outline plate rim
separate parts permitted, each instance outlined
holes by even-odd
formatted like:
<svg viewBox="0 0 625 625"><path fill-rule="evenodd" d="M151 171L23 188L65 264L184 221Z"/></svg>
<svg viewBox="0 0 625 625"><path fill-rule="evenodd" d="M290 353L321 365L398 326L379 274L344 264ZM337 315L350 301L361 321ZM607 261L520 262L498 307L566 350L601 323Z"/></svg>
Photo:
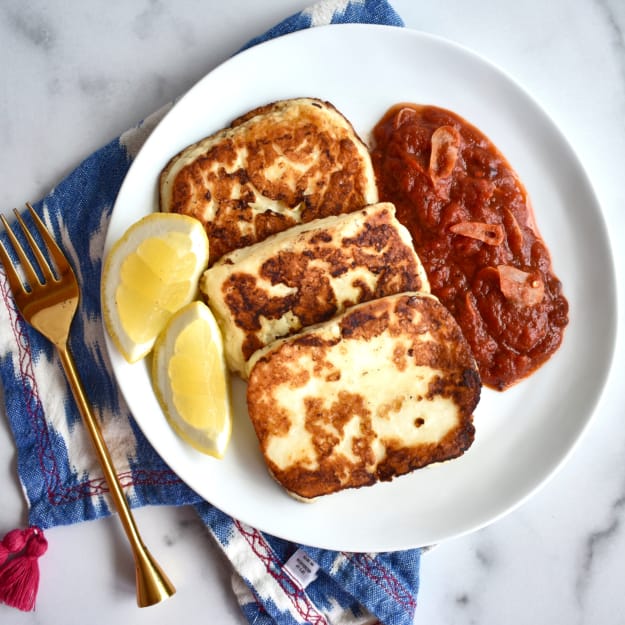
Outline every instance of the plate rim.
<svg viewBox="0 0 625 625"><path fill-rule="evenodd" d="M607 244L606 258L609 264L608 272L611 276L611 287L609 291L610 314L609 333L612 337L612 348L603 363L603 368L587 415L567 451L558 457L546 474L514 502L482 522L476 523L450 535L425 543L429 544L443 539L464 535L491 524L519 507L549 482L567 461L580 443L594 418L599 403L604 392L615 355L615 341L617 325L616 284L614 261L604 215L597 195L590 179L578 155L555 121L530 93L517 81L497 65L485 57L461 44L436 34L394 26L362 24L334 24L297 31L244 50L217 66L201 78L183 95L175 103L153 130L137 154L123 181L111 213L111 222L121 198L128 192L126 188L132 179L131 174L136 163L159 137L158 129L169 123L183 104L193 98L198 89L217 72L225 72L232 63L240 63L242 57L257 56L258 48L283 47L285 40L313 37L326 31L394 31L400 37L408 36L445 46L464 56L468 55L473 61L486 66L490 71L494 71L527 99L548 124L558 139L567 148L567 155L581 174L597 209L595 217L599 218L599 228L601 237ZM366 545L346 545L348 551L383 551L424 546L420 541L413 543L404 541L399 545L393 542L379 540ZM105 332L106 345L115 378L128 406L132 403L119 379L118 369L115 365L114 347ZM144 427L142 420L135 417L137 424L147 439L163 459L168 462ZM304 542L300 537L294 537L265 527L260 529L289 540ZM345 548L333 541L320 545L317 540L314 545L334 549ZM107 232L104 247L105 253L112 244L110 227ZM540 228L540 214L538 220Z"/></svg>

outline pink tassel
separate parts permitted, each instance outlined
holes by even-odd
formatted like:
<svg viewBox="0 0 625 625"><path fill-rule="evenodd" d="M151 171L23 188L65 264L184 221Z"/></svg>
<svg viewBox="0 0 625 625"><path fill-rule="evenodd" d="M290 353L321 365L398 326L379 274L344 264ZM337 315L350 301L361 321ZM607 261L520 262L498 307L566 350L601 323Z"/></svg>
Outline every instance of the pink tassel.
<svg viewBox="0 0 625 625"><path fill-rule="evenodd" d="M24 611L29 611L34 609L39 582L39 574L38 559L47 549L47 542L41 529L37 527L31 527L24 530L12 530L4 538L0 544L0 602Z"/></svg>

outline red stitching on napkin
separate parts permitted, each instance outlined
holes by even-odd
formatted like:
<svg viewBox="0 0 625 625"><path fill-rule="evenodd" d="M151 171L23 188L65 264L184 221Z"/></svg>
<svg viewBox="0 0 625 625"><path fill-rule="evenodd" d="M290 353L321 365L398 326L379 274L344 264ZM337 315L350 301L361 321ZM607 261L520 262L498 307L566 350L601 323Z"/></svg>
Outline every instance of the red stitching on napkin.
<svg viewBox="0 0 625 625"><path fill-rule="evenodd" d="M25 324L10 293L5 272L2 270L2 296L9 315L10 322L18 349L18 358L20 377L27 412L31 426L36 435L38 459L44 477L48 474L43 459L45 448L50 449L48 434L38 393L33 368L32 357ZM49 458L56 467L56 459L51 453ZM47 490L50 494L50 489L46 478ZM32 407L33 401L36 407L34 411Z"/></svg>
<svg viewBox="0 0 625 625"><path fill-rule="evenodd" d="M234 520L235 525L254 553L265 565L266 570L277 582L289 598L296 611L308 623L312 625L327 625L326 619L317 610L308 598L305 592L282 570L282 563L259 531L243 525L239 521Z"/></svg>
<svg viewBox="0 0 625 625"><path fill-rule="evenodd" d="M46 420L34 373L32 353L25 323L20 314L11 295L4 270L1 273L0 289L4 303L9 313L10 324L18 349L19 371L29 423L35 435L38 458L46 489L46 493L50 504L55 506L109 492L104 477L97 477L66 488L62 483L56 457L53 452ZM123 487L138 485L166 485L182 483L181 479L169 469L151 470L140 469L133 473L129 471L119 474L120 479Z"/></svg>
<svg viewBox="0 0 625 625"><path fill-rule="evenodd" d="M56 492L48 491L49 500L52 505L60 505L86 497L108 493L109 489L104 476L85 481L73 486ZM178 484L182 481L170 470L150 470L142 469L136 471L133 480L133 473L129 471L118 473L118 477L123 488L135 485L152 485L157 486Z"/></svg>
<svg viewBox="0 0 625 625"><path fill-rule="evenodd" d="M370 579L380 587L398 603L411 608L416 608L416 602L415 598L409 590L387 569L383 566L372 556L366 553L342 553L348 559Z"/></svg>

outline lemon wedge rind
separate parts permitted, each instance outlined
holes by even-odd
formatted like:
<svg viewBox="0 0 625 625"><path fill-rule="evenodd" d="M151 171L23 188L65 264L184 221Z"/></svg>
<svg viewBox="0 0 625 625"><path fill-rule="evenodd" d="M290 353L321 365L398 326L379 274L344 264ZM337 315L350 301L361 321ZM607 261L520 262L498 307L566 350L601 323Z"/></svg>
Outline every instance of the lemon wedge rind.
<svg viewBox="0 0 625 625"><path fill-rule="evenodd" d="M223 457L229 442L232 430L229 379L225 362L222 336L216 321L208 306L200 301L194 301L176 312L170 319L154 345L151 374L154 391L165 416L172 428L180 438L200 452L219 458Z"/></svg>
<svg viewBox="0 0 625 625"><path fill-rule="evenodd" d="M129 363L135 363L145 357L151 350L157 337L172 314L197 296L199 279L208 264L208 239L202 223L191 217L174 213L152 213L131 225L124 234L111 248L104 262L101 285L101 300L104 325L114 345Z"/></svg>

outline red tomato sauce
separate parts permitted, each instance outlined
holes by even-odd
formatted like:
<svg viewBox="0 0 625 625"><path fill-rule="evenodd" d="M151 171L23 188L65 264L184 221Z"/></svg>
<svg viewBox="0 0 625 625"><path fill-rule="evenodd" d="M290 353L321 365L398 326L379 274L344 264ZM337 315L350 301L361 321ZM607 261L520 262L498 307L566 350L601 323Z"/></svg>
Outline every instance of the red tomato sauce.
<svg viewBox="0 0 625 625"><path fill-rule="evenodd" d="M540 367L560 346L568 319L568 303L562 293L562 284L553 272L549 253L537 230L528 196L521 182L502 154L480 131L452 112L437 107L412 104L398 104L390 109L374 128L375 144L372 155L381 200L395 203L398 218L411 232L414 244L428 275L432 291L455 317L472 348L484 385L503 391Z"/></svg>

